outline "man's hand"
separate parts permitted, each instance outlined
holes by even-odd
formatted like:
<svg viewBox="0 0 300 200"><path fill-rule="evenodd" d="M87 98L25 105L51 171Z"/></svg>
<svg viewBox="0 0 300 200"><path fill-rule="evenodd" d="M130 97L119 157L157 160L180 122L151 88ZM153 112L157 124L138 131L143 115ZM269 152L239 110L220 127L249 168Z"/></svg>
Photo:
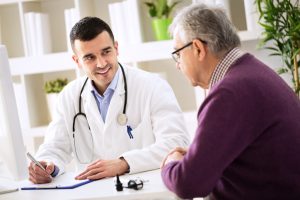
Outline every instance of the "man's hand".
<svg viewBox="0 0 300 200"><path fill-rule="evenodd" d="M160 168L162 168L168 163L172 161L176 161L181 160L186 153L187 151L188 150L181 147L176 147L175 149L171 150L168 154L164 159L161 164Z"/></svg>
<svg viewBox="0 0 300 200"><path fill-rule="evenodd" d="M37 184L48 183L52 181L52 178L50 174L54 171L54 165L53 163L49 163L44 161L40 161L41 165L47 170L45 171L35 164L36 163L31 162L28 168L29 172L29 179L32 183Z"/></svg>
<svg viewBox="0 0 300 200"><path fill-rule="evenodd" d="M125 159L116 159L112 160L99 160L95 161L88 166L85 171L84 171L74 178L78 180L89 179L95 180L107 177L113 177L117 175L118 174L120 175L125 173L129 168L129 166Z"/></svg>

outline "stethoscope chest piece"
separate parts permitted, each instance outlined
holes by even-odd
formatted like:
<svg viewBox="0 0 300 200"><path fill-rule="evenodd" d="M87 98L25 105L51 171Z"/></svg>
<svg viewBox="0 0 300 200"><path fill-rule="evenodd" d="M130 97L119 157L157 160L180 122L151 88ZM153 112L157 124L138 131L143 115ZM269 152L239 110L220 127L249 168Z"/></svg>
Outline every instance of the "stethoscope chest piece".
<svg viewBox="0 0 300 200"><path fill-rule="evenodd" d="M127 121L127 117L126 114L122 113L120 113L119 115L118 113L117 120L118 124L122 126L126 125Z"/></svg>

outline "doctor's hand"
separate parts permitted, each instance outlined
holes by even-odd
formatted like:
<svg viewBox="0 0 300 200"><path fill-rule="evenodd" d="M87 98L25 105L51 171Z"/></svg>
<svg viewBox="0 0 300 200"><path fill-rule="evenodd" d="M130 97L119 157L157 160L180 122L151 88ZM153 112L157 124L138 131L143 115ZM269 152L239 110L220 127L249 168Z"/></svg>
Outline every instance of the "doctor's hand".
<svg viewBox="0 0 300 200"><path fill-rule="evenodd" d="M168 163L172 161L175 161L182 160L183 156L185 155L188 150L189 149L187 149L180 147L176 147L175 149L171 150L168 154L164 159L161 164L160 168L162 168Z"/></svg>
<svg viewBox="0 0 300 200"><path fill-rule="evenodd" d="M86 170L81 173L77 176L74 178L78 180L89 179L95 180L107 177L113 177L119 174L119 175L123 174L128 171L129 167L129 166L125 159L121 159L105 160L97 160L90 164L86 169Z"/></svg>
<svg viewBox="0 0 300 200"><path fill-rule="evenodd" d="M52 181L52 178L50 174L54 171L54 164L50 162L40 161L41 165L47 170L45 171L35 164L36 163L31 162L29 166L28 165L29 175L29 179L32 183L37 184L48 183Z"/></svg>

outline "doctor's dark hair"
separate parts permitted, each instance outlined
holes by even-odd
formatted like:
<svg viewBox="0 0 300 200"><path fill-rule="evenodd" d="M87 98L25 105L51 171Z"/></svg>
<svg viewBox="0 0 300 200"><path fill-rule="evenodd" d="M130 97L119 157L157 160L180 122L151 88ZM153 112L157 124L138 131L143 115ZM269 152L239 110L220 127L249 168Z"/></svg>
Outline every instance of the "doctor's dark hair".
<svg viewBox="0 0 300 200"><path fill-rule="evenodd" d="M77 22L73 27L70 33L70 42L74 52L74 44L75 40L85 41L89 41L93 39L98 36L98 35L104 31L107 31L109 35L113 42L114 42L114 36L112 31L109 25L105 22L99 18L95 17L84 17L84 18Z"/></svg>
<svg viewBox="0 0 300 200"><path fill-rule="evenodd" d="M174 19L169 29L170 33L174 36L174 34L179 33L179 36L186 44L194 39L200 39L206 42L209 50L216 56L221 57L225 54L232 49L241 45L240 39L234 26L228 18L225 12L222 8L215 6L215 7L202 4L195 3L181 10Z"/></svg>

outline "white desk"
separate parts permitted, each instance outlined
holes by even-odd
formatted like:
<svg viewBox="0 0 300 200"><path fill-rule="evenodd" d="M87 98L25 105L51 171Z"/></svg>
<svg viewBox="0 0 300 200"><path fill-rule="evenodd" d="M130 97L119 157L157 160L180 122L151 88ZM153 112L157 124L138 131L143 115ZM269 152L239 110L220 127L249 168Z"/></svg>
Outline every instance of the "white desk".
<svg viewBox="0 0 300 200"><path fill-rule="evenodd" d="M114 179L110 178L99 180L82 186L74 189L58 190L20 190L16 192L4 194L0 195L0 200L49 200L68 199L105 200L118 200L123 199L127 200L140 199L153 199L157 200L159 199L163 200L168 199L177 199L176 195L166 189L161 179L160 170L155 170L137 174L121 176L127 179L134 179L138 177L144 180L150 180L144 183L143 189L137 191L132 189L128 189L124 188L124 190L120 192L116 192L115 186Z"/></svg>

